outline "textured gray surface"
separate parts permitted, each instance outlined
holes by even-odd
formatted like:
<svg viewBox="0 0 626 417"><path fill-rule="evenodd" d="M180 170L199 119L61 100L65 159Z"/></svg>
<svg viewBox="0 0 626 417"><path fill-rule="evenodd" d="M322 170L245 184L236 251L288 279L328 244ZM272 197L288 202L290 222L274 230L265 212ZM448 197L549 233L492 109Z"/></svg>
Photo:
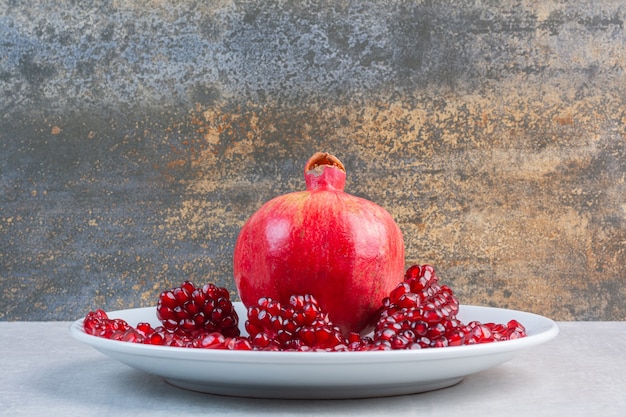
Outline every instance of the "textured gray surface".
<svg viewBox="0 0 626 417"><path fill-rule="evenodd" d="M159 292L189 278L197 282L212 281L232 289L232 250L239 227L263 202L278 194L303 188L302 168L309 155L321 149L336 154L348 168L348 191L387 207L405 234L408 263L432 263L465 304L486 304L535 311L558 319L625 320L626 180L625 2L576 1L300 2L247 1L23 2L0 0L0 320L72 319L94 308L128 308L154 304Z"/></svg>

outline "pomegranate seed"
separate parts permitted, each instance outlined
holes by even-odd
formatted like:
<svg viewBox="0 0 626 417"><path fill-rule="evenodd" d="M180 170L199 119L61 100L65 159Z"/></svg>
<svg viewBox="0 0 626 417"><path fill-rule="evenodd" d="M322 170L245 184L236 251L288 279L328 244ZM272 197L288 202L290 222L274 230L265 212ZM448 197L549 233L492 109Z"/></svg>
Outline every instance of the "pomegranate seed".
<svg viewBox="0 0 626 417"><path fill-rule="evenodd" d="M526 329L516 319L505 323L483 323L472 321L466 324L457 319L459 304L452 290L445 285L440 285L434 269L431 265L414 265L407 269L404 279L383 299L375 321L375 329L372 337L365 337L353 332L344 337L311 295L292 295L287 306L269 298L260 298L255 306L248 308L245 326L249 336L239 336L238 317L233 307L228 290L207 283L201 288L188 281L183 282L180 286L160 294L156 312L162 324L154 329L149 323L140 323L134 328L123 320L110 317L101 309L87 313L83 324L85 332L91 335L127 342L190 348L241 350L288 351L360 351L436 348L496 342L526 337Z"/></svg>
<svg viewBox="0 0 626 417"><path fill-rule="evenodd" d="M278 348L282 350L347 350L348 344L342 335L340 329L332 324L326 314L322 312L314 297L310 295L294 295L290 297L289 304L284 306L270 298L262 298L258 300L257 305L248 308L248 319L244 325L250 336L252 345L256 350L274 350Z"/></svg>
<svg viewBox="0 0 626 417"><path fill-rule="evenodd" d="M197 347L211 349L226 349L226 345L227 341L226 337L222 334L218 332L213 332L208 334L207 334L201 338L196 340L195 346Z"/></svg>
<svg viewBox="0 0 626 417"><path fill-rule="evenodd" d="M239 336L238 318L226 289L217 287L211 283L199 288L189 281L185 281L180 286L164 292L160 295L157 307L157 315L166 329L173 332L181 332L190 335L197 331L212 332L218 331L229 337Z"/></svg>
<svg viewBox="0 0 626 417"><path fill-rule="evenodd" d="M232 350L253 350L253 348L248 338L240 337L234 337L229 340L227 344L227 349Z"/></svg>
<svg viewBox="0 0 626 417"><path fill-rule="evenodd" d="M448 286L439 284L434 268L429 265L414 265L407 269L404 282L400 283L384 300L375 327L373 346L377 349L407 349L454 346L515 339L526 335L524 327L513 319L505 325L501 324L472 322L466 326L456 318L459 307L458 300Z"/></svg>

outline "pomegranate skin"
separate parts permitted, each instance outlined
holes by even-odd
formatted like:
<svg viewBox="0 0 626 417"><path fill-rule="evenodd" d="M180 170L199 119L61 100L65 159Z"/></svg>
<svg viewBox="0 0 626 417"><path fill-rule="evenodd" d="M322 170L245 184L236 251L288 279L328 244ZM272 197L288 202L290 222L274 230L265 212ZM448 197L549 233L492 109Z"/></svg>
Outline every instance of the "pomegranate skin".
<svg viewBox="0 0 626 417"><path fill-rule="evenodd" d="M328 312L330 320L346 334L353 332L365 333L373 327L372 318L384 297L404 278L404 245L402 233L388 212L371 201L348 194L343 191L346 175L344 167L336 157L326 153L316 153L305 165L306 190L283 195L270 200L251 216L241 229L234 249L234 279L242 302L248 307L255 304L262 297L269 297L286 304L292 294L311 294L317 299L321 308Z"/></svg>

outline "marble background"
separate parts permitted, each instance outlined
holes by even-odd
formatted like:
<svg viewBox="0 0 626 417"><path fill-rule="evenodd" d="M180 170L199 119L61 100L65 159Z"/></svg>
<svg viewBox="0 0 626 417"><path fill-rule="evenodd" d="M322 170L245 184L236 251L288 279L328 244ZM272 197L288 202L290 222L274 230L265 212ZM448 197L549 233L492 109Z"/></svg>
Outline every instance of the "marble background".
<svg viewBox="0 0 626 417"><path fill-rule="evenodd" d="M72 320L97 307L107 310L154 305L160 291L190 279L197 283L213 282L235 291L232 275L232 251L239 227L262 203L277 195L303 189L302 166L316 150L330 151L340 158L348 170L347 191L385 206L405 234L406 264L431 263L464 303L528 310L559 320L626 320L626 63L626 1L493 0L489 1L193 1L0 1L0 320Z"/></svg>

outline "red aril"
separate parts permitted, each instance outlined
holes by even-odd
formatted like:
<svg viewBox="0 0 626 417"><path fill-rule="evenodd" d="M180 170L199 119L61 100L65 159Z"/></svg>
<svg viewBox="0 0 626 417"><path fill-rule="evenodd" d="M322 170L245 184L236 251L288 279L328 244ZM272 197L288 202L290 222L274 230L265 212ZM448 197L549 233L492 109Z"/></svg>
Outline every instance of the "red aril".
<svg viewBox="0 0 626 417"><path fill-rule="evenodd" d="M291 295L286 305L269 298L260 298L256 304L248 308L245 326L248 336L239 336L239 329L231 327L238 319L226 289L207 284L200 288L187 281L179 287L161 293L157 313L163 324L155 328L146 322L140 322L134 328L121 318L111 318L102 310L91 311L86 315L83 325L87 334L119 341L165 346L212 349L279 351L331 351L335 352L434 348L496 342L526 337L526 331L523 325L515 320L504 323L482 323L475 320L465 324L456 317L460 305L449 286L439 284L434 268L429 265L413 265L406 272L404 281L399 283L382 301L375 322L375 330L371 336L363 337L357 332L342 333L312 295ZM206 316L222 318L219 324L207 324L207 320L200 320L201 326L189 328L186 324L190 318L196 322L199 311L204 311ZM208 314L208 307L220 314Z"/></svg>
<svg viewBox="0 0 626 417"><path fill-rule="evenodd" d="M239 335L238 322L238 317L231 302L229 293L226 288L218 287L213 284L208 284L196 287L191 281L185 281L179 286L160 294L157 306L157 316L167 330L184 334L191 335L199 331L210 332L219 332L228 337L234 337Z"/></svg>
<svg viewBox="0 0 626 417"><path fill-rule="evenodd" d="M346 351L348 347L340 329L333 324L326 313L322 311L314 297L310 295L292 295L287 306L268 298L261 298L255 305L248 308L248 318L245 324L252 346L258 350L334 351Z"/></svg>
<svg viewBox="0 0 626 417"><path fill-rule="evenodd" d="M344 166L336 157L327 153L315 153L307 163L304 170L306 190L277 197L264 204L243 226L237 240L234 253L234 278L242 301L246 307L252 306L262 297L270 298L284 305L288 304L291 294L312 294L333 322L347 335L351 332L363 332L369 330L372 317L380 306L380 302L402 279L404 272L404 246L402 233L388 212L371 201L348 194L343 191L346 178Z"/></svg>

